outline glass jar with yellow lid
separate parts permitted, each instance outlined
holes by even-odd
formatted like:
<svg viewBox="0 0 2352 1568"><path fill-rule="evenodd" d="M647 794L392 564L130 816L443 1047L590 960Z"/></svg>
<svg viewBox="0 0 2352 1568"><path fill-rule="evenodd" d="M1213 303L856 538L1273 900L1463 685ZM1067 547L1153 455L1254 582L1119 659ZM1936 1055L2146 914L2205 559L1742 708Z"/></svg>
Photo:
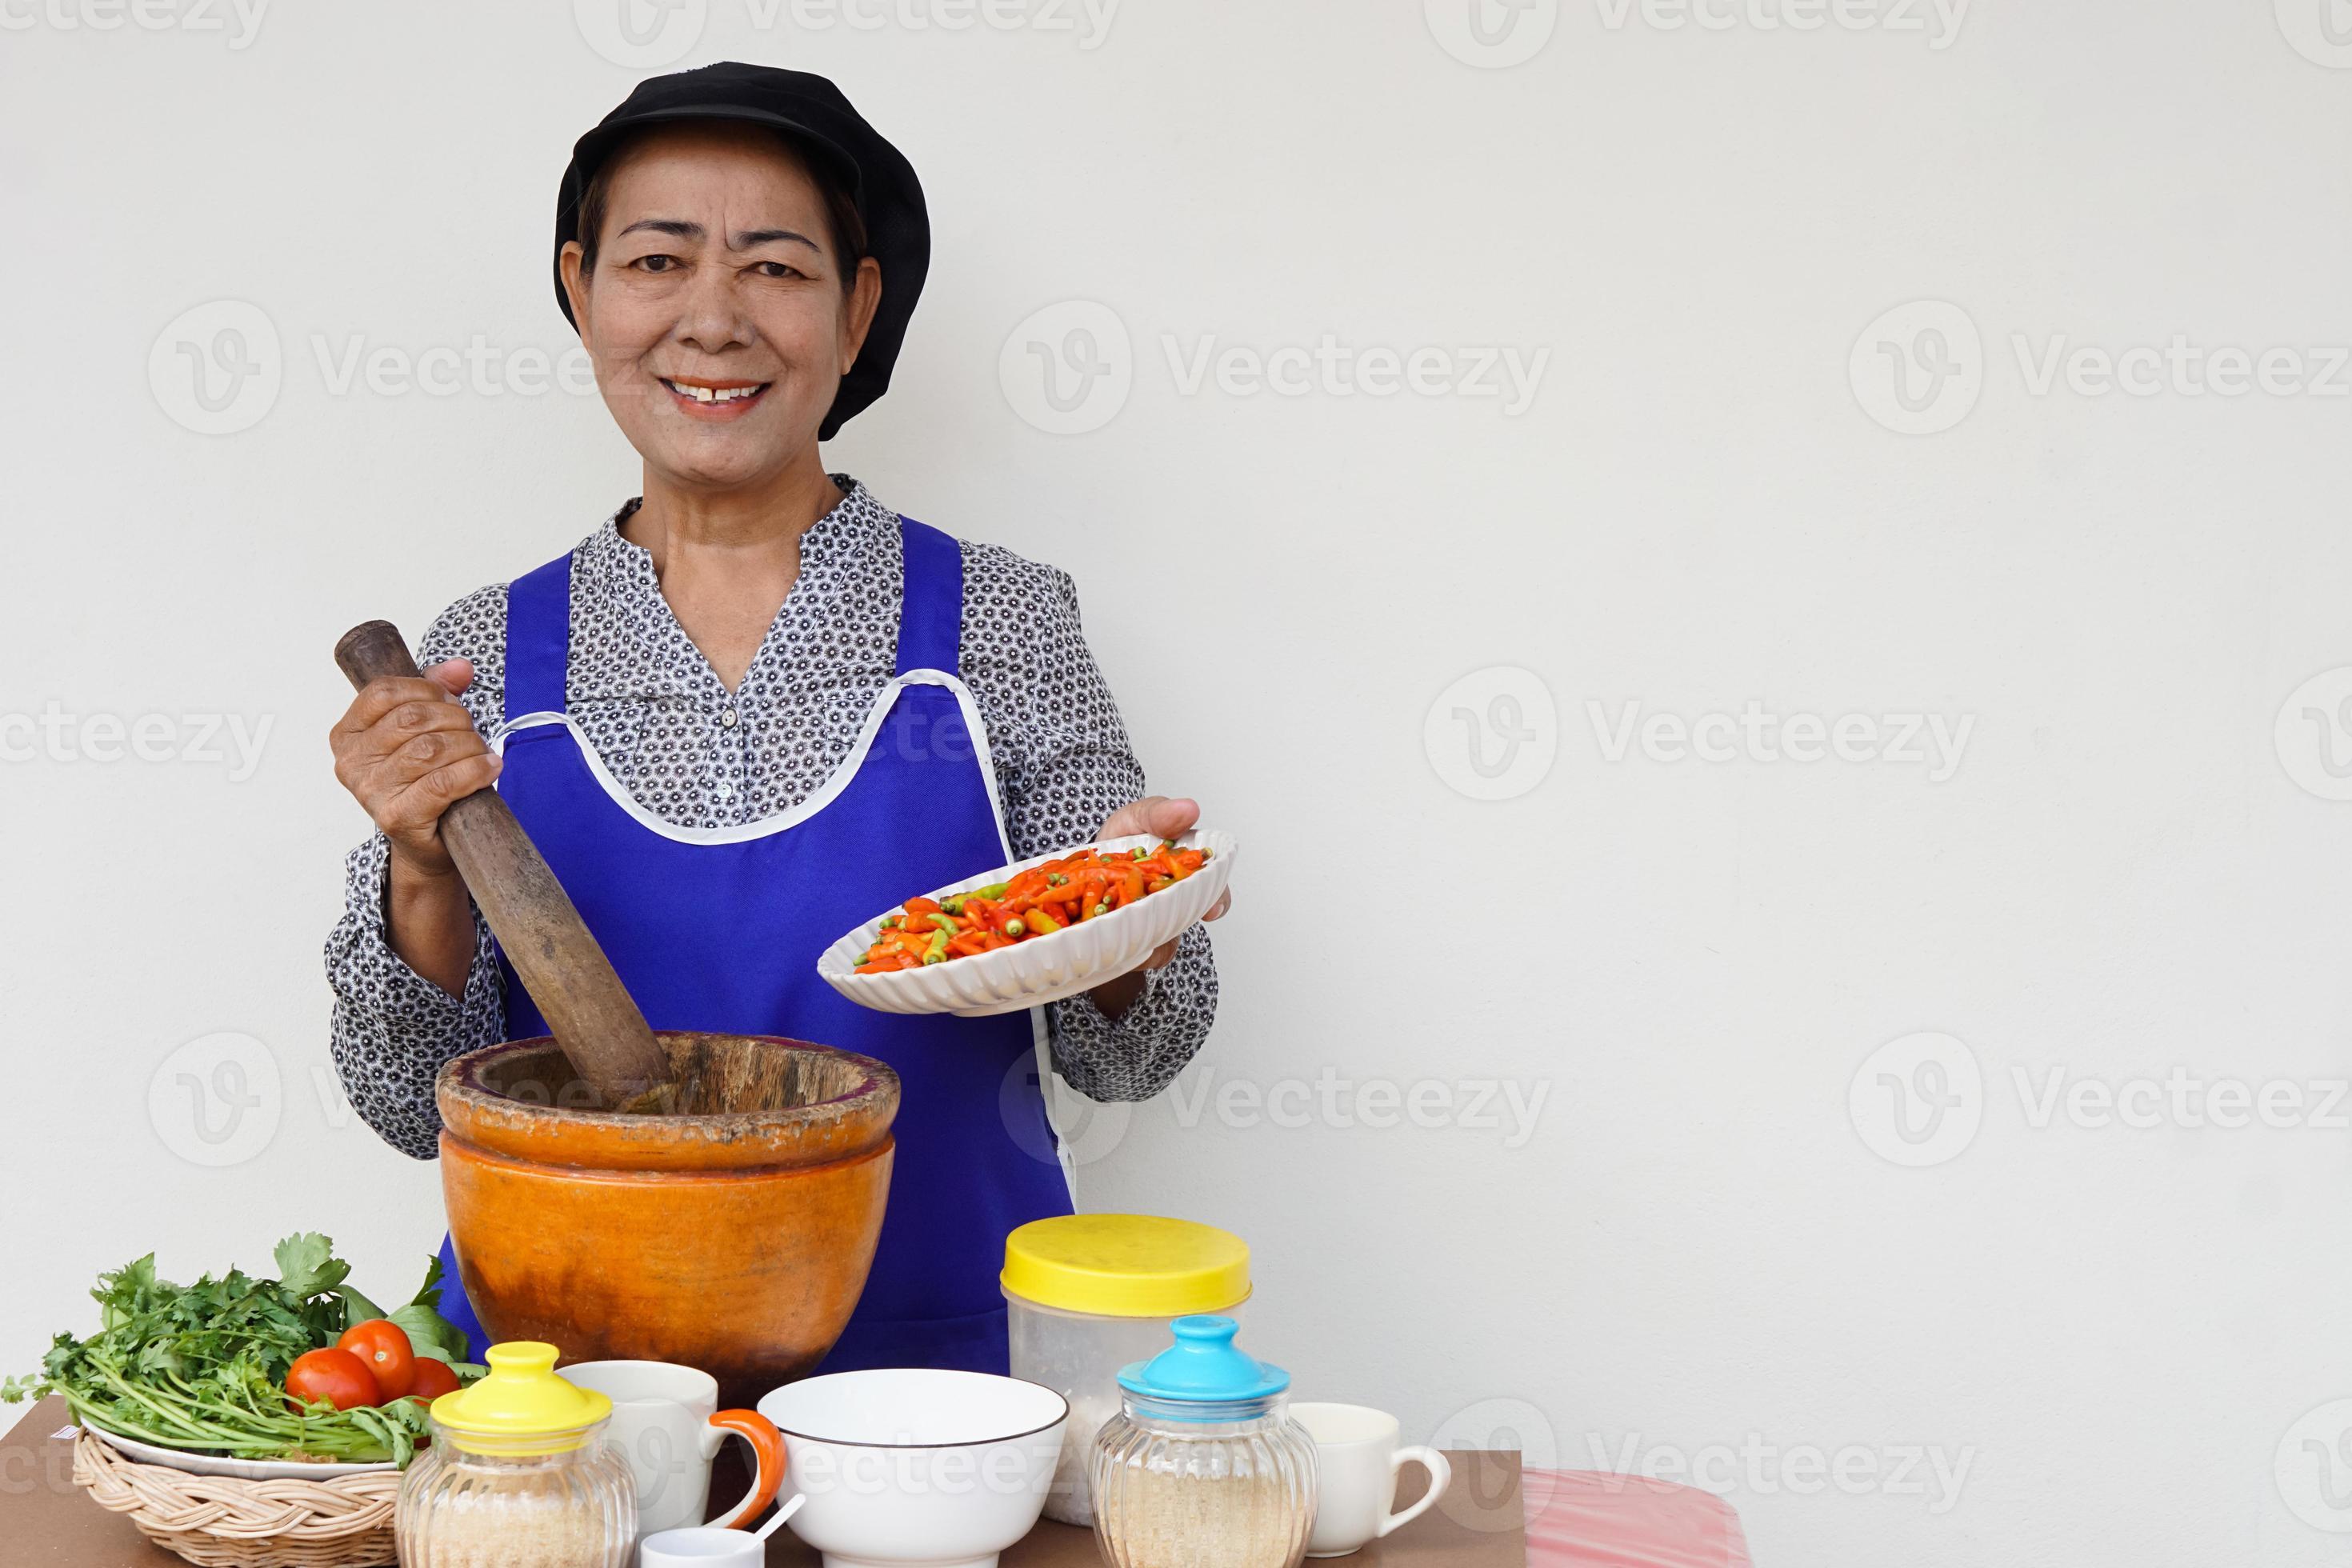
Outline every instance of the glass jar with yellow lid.
<svg viewBox="0 0 2352 1568"><path fill-rule="evenodd" d="M539 1341L494 1344L487 1353L488 1374L471 1386L440 1396L431 1406L433 1443L407 1469L395 1507L394 1526L400 1568L627 1568L636 1530L635 1486L625 1458L609 1449L604 1438L613 1403L605 1394L579 1387L554 1373L557 1347Z"/></svg>
<svg viewBox="0 0 2352 1568"><path fill-rule="evenodd" d="M1024 1224L1007 1236L1001 1284L1007 1300L1012 1374L1055 1389L1071 1402L1061 1461L1044 1511L1047 1518L1084 1527L1094 1518L1087 1467L1097 1432L1121 1407L1120 1369L1166 1348L1175 1319L1209 1312L1237 1319L1251 1291L1249 1248L1237 1236L1207 1225L1159 1216L1101 1214L1061 1216Z"/></svg>

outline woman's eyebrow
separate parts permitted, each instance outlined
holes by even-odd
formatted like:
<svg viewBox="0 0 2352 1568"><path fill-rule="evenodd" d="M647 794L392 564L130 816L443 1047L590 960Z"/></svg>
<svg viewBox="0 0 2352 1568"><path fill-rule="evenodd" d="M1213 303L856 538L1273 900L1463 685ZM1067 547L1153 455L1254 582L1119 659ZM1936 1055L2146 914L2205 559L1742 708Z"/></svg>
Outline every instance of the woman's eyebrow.
<svg viewBox="0 0 2352 1568"><path fill-rule="evenodd" d="M735 250L746 250L769 242L798 243L813 250L820 248L814 240L797 231L785 228L764 228L737 231L731 237L730 247ZM681 239L700 240L708 233L703 225L688 220L646 218L631 223L619 232L621 236L641 231L656 232Z"/></svg>
<svg viewBox="0 0 2352 1568"><path fill-rule="evenodd" d="M737 231L730 238L730 248L737 250L745 250L761 244L779 241L798 243L814 250L818 248L815 242L797 231L781 227Z"/></svg>

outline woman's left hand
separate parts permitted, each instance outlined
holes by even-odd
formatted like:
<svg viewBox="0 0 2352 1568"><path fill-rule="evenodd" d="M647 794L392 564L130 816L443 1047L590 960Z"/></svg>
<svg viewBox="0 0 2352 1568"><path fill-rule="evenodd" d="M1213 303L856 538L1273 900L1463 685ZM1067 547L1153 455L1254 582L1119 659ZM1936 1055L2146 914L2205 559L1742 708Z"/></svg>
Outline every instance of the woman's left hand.
<svg viewBox="0 0 2352 1568"><path fill-rule="evenodd" d="M1141 834L1171 840L1192 829L1201 816L1196 800L1154 795L1123 805L1107 819L1097 836L1098 840ZM1179 942L1172 940L1160 946L1135 968L1089 992L1098 1009L1110 1017L1117 1017L1141 994L1144 973L1169 964L1176 955ZM1231 891L1229 888L1202 918L1208 921L1221 918L1230 907Z"/></svg>

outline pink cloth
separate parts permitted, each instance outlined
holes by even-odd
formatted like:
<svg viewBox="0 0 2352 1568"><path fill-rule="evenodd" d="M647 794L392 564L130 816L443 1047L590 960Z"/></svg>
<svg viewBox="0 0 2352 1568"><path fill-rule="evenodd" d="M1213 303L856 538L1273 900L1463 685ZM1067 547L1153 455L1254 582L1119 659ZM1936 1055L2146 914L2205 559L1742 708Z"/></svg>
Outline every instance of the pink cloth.
<svg viewBox="0 0 2352 1568"><path fill-rule="evenodd" d="M1529 1568L1750 1568L1750 1560L1736 1511L1719 1497L1701 1489L1636 1477L1603 1472L1531 1470L1523 1471L1522 1488L1527 1514L1527 1562Z"/></svg>

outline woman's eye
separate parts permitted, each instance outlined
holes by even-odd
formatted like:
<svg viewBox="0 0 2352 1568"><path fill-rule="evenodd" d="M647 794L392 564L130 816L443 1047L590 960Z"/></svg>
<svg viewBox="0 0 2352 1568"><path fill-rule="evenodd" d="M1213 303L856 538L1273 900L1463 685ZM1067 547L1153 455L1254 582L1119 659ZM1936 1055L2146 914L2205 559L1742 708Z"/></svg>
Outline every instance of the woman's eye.
<svg viewBox="0 0 2352 1568"><path fill-rule="evenodd" d="M774 279L794 278L803 276L798 269L786 263L771 261L755 264L755 272L761 277Z"/></svg>
<svg viewBox="0 0 2352 1568"><path fill-rule="evenodd" d="M677 258L667 255L656 254L638 258L632 266L644 271L657 273L672 270L677 265Z"/></svg>

